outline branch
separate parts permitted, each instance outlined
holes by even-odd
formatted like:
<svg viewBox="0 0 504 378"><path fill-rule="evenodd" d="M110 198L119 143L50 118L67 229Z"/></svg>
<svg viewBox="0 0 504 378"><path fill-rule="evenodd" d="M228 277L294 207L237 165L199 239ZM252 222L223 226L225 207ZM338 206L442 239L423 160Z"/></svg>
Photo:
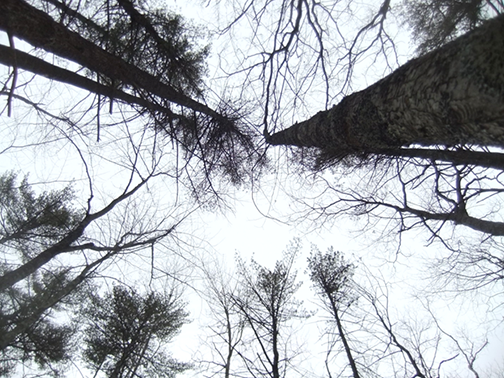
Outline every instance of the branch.
<svg viewBox="0 0 504 378"><path fill-rule="evenodd" d="M20 281L33 273L52 259L59 254L72 251L76 249L81 249L81 246L72 246L83 234L87 226L97 219L105 215L113 209L118 204L131 196L143 186L148 181L144 178L138 185L128 192L124 192L123 194L112 201L106 207L95 213L86 215L82 221L70 232L61 240L54 245L48 248L31 260L19 267L0 276L0 292Z"/></svg>

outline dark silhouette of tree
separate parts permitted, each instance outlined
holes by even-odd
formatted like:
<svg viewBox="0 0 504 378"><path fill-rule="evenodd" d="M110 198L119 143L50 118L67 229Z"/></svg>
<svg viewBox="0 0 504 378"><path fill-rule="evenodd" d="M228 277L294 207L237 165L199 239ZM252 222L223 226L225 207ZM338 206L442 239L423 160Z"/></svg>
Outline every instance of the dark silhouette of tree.
<svg viewBox="0 0 504 378"><path fill-rule="evenodd" d="M61 268L50 272L42 272L31 275L24 285L5 285L0 292L0 334L1 366L2 376L15 369L16 361L34 361L42 368L56 369L53 365L68 360L70 347L69 342L74 330L69 325L56 323L49 316L42 316L49 304L53 308L63 298L59 295L63 288L70 285L67 271ZM40 249L48 248L65 236L73 228L77 226L84 214L73 207L74 194L69 186L63 190L47 192L36 195L29 184L26 176L17 186L15 173L9 172L0 176L0 249L4 258L0 268L2 279L12 268L12 264L17 258L26 262L34 258Z"/></svg>
<svg viewBox="0 0 504 378"><path fill-rule="evenodd" d="M300 241L296 239L287 248L282 259L277 261L273 270L267 269L253 260L249 268L243 261L238 260L239 275L242 281L243 292L233 298L236 304L252 334L250 343L245 342L238 352L250 374L255 377L266 377L278 378L286 376L293 359L298 352L289 350L285 343L288 331L287 323L294 318L306 316L300 306L300 302L295 299L294 295L300 285L296 280L296 273L293 269L293 265L300 248Z"/></svg>
<svg viewBox="0 0 504 378"><path fill-rule="evenodd" d="M209 270L205 268L205 285L206 289L203 294L208 305L210 313L208 325L203 326L210 333L204 336L205 340L204 344L210 348L211 358L203 357L202 364L204 365L202 374L206 377L213 377L222 374L225 378L229 378L235 375L235 370L237 350L242 342L245 324L245 319L239 308L235 298L240 298L242 288L235 276L229 274L221 267Z"/></svg>
<svg viewBox="0 0 504 378"><path fill-rule="evenodd" d="M63 287L71 285L64 269L32 276L29 282L21 287L18 285L2 292L0 296L1 309L0 314L0 330L2 334L0 341L2 348L0 352L0 376L8 376L15 371L17 366L34 362L43 373L58 375L61 366L69 362L73 352L71 340L77 330L71 324L55 320L51 315L63 312L73 304L78 296L77 289L55 302L54 298L60 296ZM46 310L49 303L52 310Z"/></svg>
<svg viewBox="0 0 504 378"><path fill-rule="evenodd" d="M183 324L187 322L188 314L183 310L184 305L176 293L161 294L154 292L147 293L142 295L131 289L115 285L112 291L103 297L93 297L89 306L84 312L84 318L88 325L84 332L84 342L85 348L83 354L84 359L96 374L101 371L106 373L110 377L122 378L131 377L173 377L178 373L188 369L190 365L174 360L164 350L163 345L172 341L179 332Z"/></svg>
<svg viewBox="0 0 504 378"><path fill-rule="evenodd" d="M420 0L415 1L405 1L404 17L413 29L413 37L415 41L420 41L418 49L422 52L437 48L464 32L472 30L483 23L489 16L501 13L504 9L504 4L499 0L486 1L480 0L464 0L460 1L448 0Z"/></svg>
<svg viewBox="0 0 504 378"><path fill-rule="evenodd" d="M488 339L483 339L447 332L441 324L442 314L436 314L429 308L431 301L428 292L423 300L419 302L418 310L425 309L427 314L420 319L416 313L407 319L397 319L391 306L393 302L386 283L375 277L368 271L366 275L370 286L366 288L358 283L354 282L355 288L360 294L362 299L359 303L369 315L367 332L373 335L373 343L379 352L376 356L376 360L390 361L390 370L396 376L413 376L421 378L431 378L445 376L467 374L476 377L481 376L483 369L475 364L481 353L488 345ZM493 376L493 372L487 371L488 376Z"/></svg>
<svg viewBox="0 0 504 378"><path fill-rule="evenodd" d="M373 4L363 23L343 29L341 20L352 19L345 7L352 10L352 2L339 2L329 9L309 1L260 3L250 0L222 31L230 34L244 19L254 27L250 38L253 51L242 60L236 75L246 71L245 85L253 87L256 75L263 83L261 102L266 101L263 119L266 144L288 146L292 152L288 159L309 166L321 188L315 195L309 192L305 198L298 192L292 196L307 206L297 219L316 219L319 226L340 215L359 215L369 230L380 220L391 220L399 232L422 226L434 240L452 244L444 230L451 224L472 228L477 238L503 235L502 223L496 214L502 187L499 175L504 167L502 129L502 70L504 51L502 5L501 1L408 1L405 7L391 7L388 1ZM394 69L395 47L386 26L398 8L406 21L411 21L416 33L423 33L432 51L408 62L383 79L363 90L346 96L329 110L329 102L350 91L353 75L360 61L371 56L371 65L382 56L390 58L388 69ZM302 122L291 122L291 127L280 130L281 126L314 109L309 100L310 89L321 88L322 83L327 88L325 107L319 99L315 106L327 109ZM275 21L276 28L263 30L261 20ZM486 214L477 210L483 202L490 205ZM415 19L432 20L432 29ZM337 73L345 71L344 80L336 81ZM340 39L345 41L336 47L333 42ZM340 176L356 177L353 182ZM273 3L281 7L275 14ZM299 69L305 62L311 68ZM421 7L423 14L414 12ZM396 229L388 229L391 236ZM302 168L294 164L295 171Z"/></svg>
<svg viewBox="0 0 504 378"><path fill-rule="evenodd" d="M361 377L354 355L355 353L350 345L342 318L345 314L358 298L357 293L353 287L352 277L355 269L354 265L346 261L341 253L330 248L324 255L313 246L312 253L308 259L308 272L314 288L324 304L325 309L329 312L332 319L335 322L339 338L343 344L345 353L354 378Z"/></svg>
<svg viewBox="0 0 504 378"><path fill-rule="evenodd" d="M476 376L481 373L481 369L475 363L481 352L489 344L487 340L480 340L449 333L442 328L441 317L428 308L432 299L428 293L412 302L419 313L405 314L398 318L393 306L393 294L389 292L388 283L376 277L363 265L364 275L355 275L356 266L344 258L343 254L331 248L323 254L314 246L308 261L308 272L314 288L321 300L332 324L337 331L338 341L342 344L347 363L351 370L351 376L365 376L380 377L386 375L397 377L408 376L423 378L441 377L464 372ZM345 375L345 369L329 358L334 352L334 344L330 342L326 360L328 376L333 376L333 371L339 368L339 376ZM423 308L427 310L425 314L419 314ZM330 329L323 332L330 334Z"/></svg>
<svg viewBox="0 0 504 378"><path fill-rule="evenodd" d="M9 113L16 95L16 87L23 84L18 81L18 71L23 70L82 89L96 95L97 134L99 140L102 108L106 99L110 100L109 113L113 108L113 102L123 103L144 119L145 123L160 135L167 136L184 151L185 166L180 169L181 173L189 174L188 181L195 191L216 191L210 180L212 176L222 176L224 180L237 184L242 182L250 173L249 167L263 160L252 138L256 132L246 127L239 109L225 100L217 102L215 109L207 105L203 96L202 77L205 71L204 60L208 53L208 47L199 48L195 42L199 36L185 24L181 17L161 10L152 10L127 0L90 2L90 9L81 9L56 0L43 0L30 3L23 0L8 0L0 5L2 13L10 16L0 17L0 29L9 34L11 46L0 46L0 63L13 67L13 74L6 79L3 95L8 96ZM14 43L14 37L25 41L35 48L78 66L77 70L69 69L55 60L50 63L34 54L17 49ZM24 25L37 25L37 32Z"/></svg>
<svg viewBox="0 0 504 378"><path fill-rule="evenodd" d="M26 179L17 184L15 173L2 174L0 181L1 198L0 203L0 252L3 256L0 271L0 299L2 306L0 317L0 347L4 371L16 369L22 364L30 368L33 361L43 368L53 369L57 373L55 363L68 361L68 342L75 328L68 325L69 315L78 303L80 293L86 281L101 274L109 262L122 256L140 254L147 249L154 260L154 248L165 238L172 233L179 222L166 213L156 219L153 215L135 211L139 203L135 198L157 175L159 160L154 159L144 171L147 155L143 154L141 146L137 145L131 156L130 175L126 177L126 183L119 193L112 193L103 203L96 202L96 190L94 178L89 175L89 165L84 159L83 151L78 149L88 174L89 197L79 204L70 187L37 194ZM61 319L56 323L52 317ZM50 342L52 347L46 345Z"/></svg>
<svg viewBox="0 0 504 378"><path fill-rule="evenodd" d="M87 250L105 253L117 254L120 251L125 251L152 245L172 232L173 228L171 227L165 230L158 230L137 234L128 235L128 233L115 244L111 245L97 245L91 241L87 241L83 238L84 232L88 226L114 209L118 204L132 196L136 192L146 184L148 177L135 186L124 192L99 211L91 212L90 209L83 215L81 220L72 227L55 242L46 248L39 250L37 254L23 262L22 264L14 268L4 271L0 279L0 290L4 290L14 285L18 282L28 277L60 254Z"/></svg>

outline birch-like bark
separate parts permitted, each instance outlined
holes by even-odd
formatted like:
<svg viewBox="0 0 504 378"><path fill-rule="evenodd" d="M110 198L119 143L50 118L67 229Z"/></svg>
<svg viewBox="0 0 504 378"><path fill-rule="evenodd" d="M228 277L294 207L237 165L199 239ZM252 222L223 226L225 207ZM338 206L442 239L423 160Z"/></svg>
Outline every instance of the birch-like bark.
<svg viewBox="0 0 504 378"><path fill-rule="evenodd" d="M303 147L316 147L336 156L358 153L374 153L386 149L396 149L412 145L433 146L475 145L504 147L504 15L488 21L479 28L462 36L440 48L416 59L410 61L385 78L364 90L345 97L339 104L328 110L320 112L311 118L272 135L266 133L266 141L272 145L289 145Z"/></svg>

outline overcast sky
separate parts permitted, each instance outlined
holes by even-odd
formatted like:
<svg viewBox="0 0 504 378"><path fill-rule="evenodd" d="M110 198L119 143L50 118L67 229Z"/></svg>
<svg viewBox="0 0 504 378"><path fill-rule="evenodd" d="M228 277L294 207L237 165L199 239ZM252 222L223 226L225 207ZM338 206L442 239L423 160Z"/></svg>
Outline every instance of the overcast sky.
<svg viewBox="0 0 504 378"><path fill-rule="evenodd" d="M444 252L439 244L427 246L427 235L421 232L405 233L400 257L392 263L395 249L379 242L381 229L361 234L359 220L345 218L335 224L317 228L311 222L295 223L290 216L298 208L288 194L301 193L308 188L297 189L300 181L309 180L309 174L299 177L293 168L285 169L281 166L284 154L280 148L272 154L277 158L277 173L266 175L256 187L233 191L227 211L203 210L193 213L182 226L180 237L187 240L186 249L198 257L209 255L216 256L232 269L235 265L235 256L237 252L247 260L253 255L259 263L272 267L292 238L299 237L303 240L303 253L298 259L299 279L307 281L303 273L311 243L315 244L323 251L332 245L377 275L389 278L395 315L413 319L417 314L427 314L420 304L426 299L418 296L429 283L422 279L425 260ZM11 169L30 176L30 181L41 183L39 187L62 186L71 181L84 193L86 188L83 165L73 145L64 140L48 144L48 148L34 147L26 144L51 138L50 126L34 125L35 118L26 116L20 104L16 103L13 116L9 119L3 114L0 120L0 152L14 143L20 148L11 148L0 155L0 168L2 172ZM481 364L495 362L504 368L504 336L502 322L503 307L487 312L494 302L480 295L467 294L448 301L444 298L430 298L432 306L444 327L451 332L466 330L470 334L485 330L485 325L491 328L488 335L490 343ZM117 172L121 149L111 149L113 132L104 130L101 143L85 141L94 149L86 156L92 160L92 169L99 188L98 197L106 198L125 182L124 172ZM182 359L192 358L196 351L205 353L203 349L199 350L197 337L204 337L206 311L204 301L189 287L187 292L192 322L174 342L174 354ZM45 105L52 105L53 109L66 109L74 99L83 96L54 83L50 89L47 80L36 80L47 95L43 99ZM198 7L196 2L188 9L186 2L176 1L176 7L188 15L192 15L195 22L200 22L201 18L218 20L210 9ZM157 183L151 189L167 190L156 195L157 204L163 204L168 209L174 203L171 182ZM308 326L303 331L302 336L318 338L318 330L322 328L319 318L315 317L308 322ZM309 287L306 285L299 291L309 309L316 309ZM371 74L367 78L373 83L382 71L376 68L374 80ZM318 368L305 361L307 371ZM177 211L182 214L186 209L183 203ZM6 44L5 36L0 34L0 42ZM215 40L216 49L224 42ZM199 290L204 290L197 282L193 285ZM3 65L0 69L3 76L7 70ZM188 372L186 376L193 376L195 372ZM452 349L446 355L453 355Z"/></svg>

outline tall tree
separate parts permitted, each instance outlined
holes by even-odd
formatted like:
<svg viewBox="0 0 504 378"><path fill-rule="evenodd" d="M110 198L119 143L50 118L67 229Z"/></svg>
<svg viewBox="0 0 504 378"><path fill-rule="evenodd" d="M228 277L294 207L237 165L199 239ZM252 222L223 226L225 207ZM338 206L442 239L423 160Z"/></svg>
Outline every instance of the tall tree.
<svg viewBox="0 0 504 378"><path fill-rule="evenodd" d="M301 317L305 315L300 307L300 302L295 299L294 295L300 285L296 280L296 273L293 266L300 249L300 242L297 238L288 247L284 253L282 260L277 261L273 270L263 267L253 260L248 268L242 260L238 261L239 272L244 290L242 294L234 299L252 333L252 342L239 352L250 374L255 377L266 377L276 378L285 377L296 351L290 351L285 342L287 338L287 323L294 318ZM247 353L246 349L252 348L253 353Z"/></svg>
<svg viewBox="0 0 504 378"><path fill-rule="evenodd" d="M415 41L420 41L418 49L423 52L440 47L447 42L453 39L462 33L473 29L482 24L485 19L488 19L490 14L501 13L504 9L503 1L467 0L458 1L454 0L416 0L416 1L405 1L405 12L404 16L413 29L413 36Z"/></svg>
<svg viewBox="0 0 504 378"><path fill-rule="evenodd" d="M345 369L351 370L351 376L368 376L375 377L388 376L399 377L410 376L425 378L467 374L477 376L481 369L475 363L481 352L488 344L488 340L472 339L451 333L442 328L442 316L437 316L429 308L429 304L434 302L430 293L417 293L411 303L416 312L409 311L400 317L392 306L394 294L387 283L373 275L372 271L363 266L364 272L359 279L353 278L357 267L345 259L342 253L331 248L323 254L314 246L308 261L308 272L314 288L321 300L332 324L331 328L337 329L338 342L342 344L346 360L343 367L327 358L326 363L329 376L333 376L332 371L340 369L339 375L345 375ZM406 295L403 281L399 289L402 295ZM333 353L331 342L327 354ZM368 285L362 285L362 281L367 281ZM445 324L450 324L452 320L446 320ZM356 348L358 342L360 347Z"/></svg>
<svg viewBox="0 0 504 378"><path fill-rule="evenodd" d="M324 304L325 308L329 313L336 326L338 335L343 345L346 356L354 378L360 378L361 376L356 360L354 356L355 352L350 345L350 343L342 318L345 314L358 298L352 282L352 277L355 269L354 265L346 261L341 253L330 248L324 255L313 246L312 253L308 259L308 272L314 288Z"/></svg>
<svg viewBox="0 0 504 378"><path fill-rule="evenodd" d="M68 358L67 348L72 329L66 325L65 320L76 302L76 297L86 281L100 274L110 261L125 254L140 255L146 249L154 260L154 247L173 232L175 226L169 214L163 214L161 218L139 210L139 201L135 198L158 174L159 155L146 166L151 151L145 153L141 145L135 145L133 136L126 143L135 147L129 156L131 160L126 168L129 172L124 187L117 193L110 192L101 204L95 179L90 174L91 162L84 159L84 151L78 150L87 172L89 196L79 203L70 187L48 191L37 194L26 179L18 183L14 174L3 174L0 180L2 195L0 202L1 225L0 242L2 261L0 272L0 295L2 304L0 346L6 368L13 369L22 365L29 367L32 360L45 366ZM57 315L61 322L53 322L52 317ZM54 348L46 347L47 342L51 342Z"/></svg>
<svg viewBox="0 0 504 378"><path fill-rule="evenodd" d="M364 90L345 97L340 103L329 110L321 112L308 120L271 135L266 132L266 141L273 145L287 145L318 148L326 158L338 158L348 155L388 154L387 150L395 151L414 145L425 146L440 146L471 145L504 147L503 129L504 125L504 81L501 68L504 64L504 15L486 22L480 27L435 50L407 63L382 80Z"/></svg>
<svg viewBox="0 0 504 378"><path fill-rule="evenodd" d="M203 356L204 370L204 377L212 377L223 374L224 378L229 378L235 375L236 371L235 367L237 358L237 352L242 342L245 325L245 316L239 311L238 303L234 298L240 298L244 292L243 288L237 280L235 275L230 274L220 267L209 270L207 267L205 270L205 285L206 289L203 294L208 305L209 309L208 324L204 324L204 328L209 334L204 335L205 341L205 345L209 346L211 358Z"/></svg>
<svg viewBox="0 0 504 378"><path fill-rule="evenodd" d="M84 318L88 324L85 333L84 343L85 347L83 355L84 359L95 373L105 372L107 376L119 378L136 377L173 377L178 373L188 369L189 365L178 361L172 358L166 353L164 345L172 340L179 332L183 324L187 322L188 315L183 308L183 304L176 293L161 294L152 292L141 295L134 290L115 285L112 291L103 297L93 297L89 306L84 312Z"/></svg>
<svg viewBox="0 0 504 378"><path fill-rule="evenodd" d="M56 0L42 0L31 3L23 0L8 0L0 4L0 12L6 16L0 18L0 29L10 36L10 46L0 46L0 63L13 67L12 75L6 79L9 112L16 95L16 88L20 85L18 71L23 70L82 89L97 96L97 127L99 133L101 108L105 99L110 99L110 112L112 112L112 101L123 103L140 115L151 128L162 135L166 135L184 151L185 165L181 172L191 172L190 184L197 191L200 179L203 187L211 186L210 177L223 175L227 181L241 183L249 173L245 167L249 163L255 164L261 157L253 141L253 131L245 128L237 109L223 100L217 103L215 109L206 104L203 96L202 77L205 71L204 59L208 52L208 48L199 48L193 41L197 40L197 34L185 25L181 17L159 10L143 8L140 4L127 0L90 2L88 10ZM14 38L21 39L38 49L79 67L75 70L71 70L55 61L51 63L36 56L16 48ZM22 25L37 25L37 34ZM198 168L193 169L191 160L199 163ZM195 172L201 172L199 178ZM81 69L86 75L80 74Z"/></svg>
<svg viewBox="0 0 504 378"><path fill-rule="evenodd" d="M404 7L386 1L365 3L348 1L327 4L302 0L297 2L279 1L264 3L252 0L239 7L223 32L230 33L244 20L254 27L249 39L251 52L242 59L234 74L245 72L244 86L254 88L254 77L262 79L261 103L266 144L294 147L291 161L299 160L315 169L314 184L305 179L309 188L305 197L298 189L292 196L304 206L300 216L293 215L294 221L309 218L325 225L342 215L359 216L374 230L381 219L398 228L387 228L387 236L403 234L393 232L421 228L427 229L429 240L438 240L453 247L457 242L450 243L451 224L462 230L471 228L476 239L502 235L504 229L497 212L503 187L498 177L504 166L504 154L493 146L502 147L503 83L502 74L503 15L487 22L488 18L501 14L504 9L499 0L480 1L422 0L407 1ZM367 73L376 70L389 73L398 63L397 52L389 25L393 24L397 9L414 28L414 33L431 42L427 49L433 51L409 62L375 84L348 96L330 109L328 104L351 91L359 66ZM314 107L327 109L302 122L292 122L312 112ZM274 22L277 28L265 30L261 23ZM321 94L323 87L325 96L311 100L312 93ZM488 204L488 212L479 211L483 202ZM282 131L281 126L295 123ZM301 167L294 165L296 174ZM377 62L383 62L383 71Z"/></svg>
<svg viewBox="0 0 504 378"><path fill-rule="evenodd" d="M354 289L360 294L361 300L358 305L369 315L367 332L372 336L371 343L377 351L375 358L378 371L379 361L385 362L384 366L380 366L380 370L390 372L395 376L415 376L421 378L428 378L448 376L467 376L480 377L485 369L487 376L498 376L498 372L489 367L484 368L479 364L482 351L489 345L488 334L484 333L480 336L473 335L469 336L466 332L471 332L460 327L451 327L453 320L444 318L442 309L438 314L430 308L434 302L431 293L415 294L416 304L415 311L398 317L393 305L394 301L390 284L375 276L368 270L362 278L368 281L368 285L362 285L354 281Z"/></svg>
<svg viewBox="0 0 504 378"><path fill-rule="evenodd" d="M293 158L298 157L317 172L313 186L319 185L318 191L311 188L304 198L297 191L293 195L304 207L296 220L309 218L318 221L318 225L326 225L345 215L360 217L373 232L386 223L384 234L399 241L403 231L419 228L426 230L428 241L439 241L455 252L452 256L467 255L459 238L452 232L455 225L462 234L468 227L476 240L502 236L504 229L498 211L503 188L499 176L503 169L504 154L498 149L503 147L504 83L502 72L504 52L504 19L502 14L491 20L484 19L503 12L502 1L409 1L404 15L428 43L421 50L433 50L405 64L383 79L361 91L347 96L336 105L306 120L278 132L281 122L277 120L264 129L266 143L293 147ZM282 48L277 52L285 61L282 67L288 67L287 59L302 50L293 42L300 41L307 32L303 28L303 20L315 30L322 17L314 18L305 1L299 1L298 6L285 4L285 18L299 16L293 30L279 26L277 32ZM389 2L385 1L370 22L360 29L357 35L362 36L375 28L385 33L384 18L392 12ZM338 34L338 38L347 38L342 51L359 46L361 40L351 39L351 30ZM387 51L385 41L378 35L372 41L383 41L381 51ZM499 262L499 255L488 251L488 256ZM338 64L346 63L346 56L337 60ZM432 20L433 29L422 22ZM267 84L279 86L277 78ZM337 28L343 17L333 21ZM488 206L486 211L481 211L483 202ZM323 32L317 40L324 41ZM320 60L327 56L320 53Z"/></svg>
<svg viewBox="0 0 504 378"><path fill-rule="evenodd" d="M33 360L42 368L48 368L56 372L55 364L67 361L69 357L70 339L74 331L68 324L55 322L51 317L51 307L55 312L73 301L69 298L63 299L69 293L64 289L71 285L67 268L57 268L51 271L33 273L21 284L4 286L0 292L0 343L2 375L16 368L16 361L28 363ZM4 259L0 266L0 277L4 278L19 260L27 262L34 258L40 250L51 247L78 225L84 214L73 207L74 195L70 187L36 195L26 177L18 184L14 173L10 172L0 175L0 251Z"/></svg>

